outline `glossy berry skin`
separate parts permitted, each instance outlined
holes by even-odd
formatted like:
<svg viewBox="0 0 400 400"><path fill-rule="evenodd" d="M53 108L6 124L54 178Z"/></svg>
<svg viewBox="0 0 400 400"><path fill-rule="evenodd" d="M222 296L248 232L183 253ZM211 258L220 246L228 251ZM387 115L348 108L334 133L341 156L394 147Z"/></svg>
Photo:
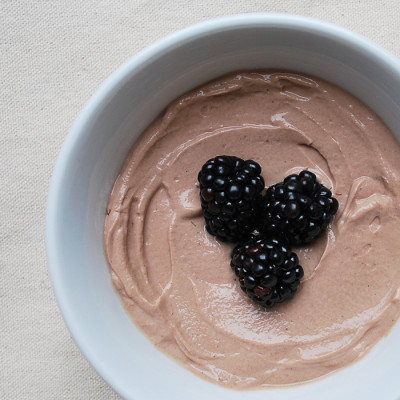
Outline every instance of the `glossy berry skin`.
<svg viewBox="0 0 400 400"><path fill-rule="evenodd" d="M300 283L301 279L304 275L303 269L299 264L298 256L293 252L282 242L276 239L269 239L260 235L250 235L248 240L237 245L232 252L230 265L236 276L238 277L241 289L254 301L258 304L264 307L269 308L290 298L295 294Z"/></svg>
<svg viewBox="0 0 400 400"><path fill-rule="evenodd" d="M200 186L200 198L207 231L222 241L236 243L253 230L259 217L259 208L261 200L261 191L265 188L264 180L261 176L261 166L253 160L246 160L233 156L222 155L209 160L203 165L198 175L198 179Z"/></svg>
<svg viewBox="0 0 400 400"><path fill-rule="evenodd" d="M263 198L262 205L262 222L259 228L262 233L271 237L280 237L287 241L288 244L294 246L310 243L325 230L338 209L338 201L332 195L331 191L322 184L317 181L315 174L309 171L304 170L298 174L293 174L286 177L283 181L269 187Z"/></svg>

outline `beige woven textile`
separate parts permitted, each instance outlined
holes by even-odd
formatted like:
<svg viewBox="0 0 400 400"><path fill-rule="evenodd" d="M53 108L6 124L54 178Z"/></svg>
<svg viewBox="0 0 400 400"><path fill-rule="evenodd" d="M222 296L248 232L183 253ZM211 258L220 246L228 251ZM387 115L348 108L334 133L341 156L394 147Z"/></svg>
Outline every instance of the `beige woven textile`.
<svg viewBox="0 0 400 400"><path fill-rule="evenodd" d="M62 319L54 297L47 268L44 237L46 198L51 175L60 149L70 127L83 105L107 76L135 53L161 37L194 23L219 16L252 12L277 12L297 14L319 18L353 30L375 41L396 55L400 57L400 3L396 0L177 0L84 0L53 1L43 0L0 0L0 155L1 159L0 222L0 399L8 400L53 399L119 399L118 395L98 376L77 349Z"/></svg>

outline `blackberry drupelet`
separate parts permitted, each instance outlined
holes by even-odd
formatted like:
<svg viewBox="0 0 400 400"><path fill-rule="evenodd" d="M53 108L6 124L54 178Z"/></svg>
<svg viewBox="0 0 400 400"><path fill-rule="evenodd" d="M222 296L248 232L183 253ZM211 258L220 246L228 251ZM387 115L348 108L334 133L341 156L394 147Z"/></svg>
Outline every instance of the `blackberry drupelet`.
<svg viewBox="0 0 400 400"><path fill-rule="evenodd" d="M233 156L222 155L209 160L203 165L198 175L198 180L200 184L200 198L207 231L222 241L237 242L243 237L254 229L258 215L259 206L262 198L261 192L264 188L264 180L260 174L262 169L259 164L252 160L246 160Z"/></svg>
<svg viewBox="0 0 400 400"><path fill-rule="evenodd" d="M298 256L293 252L282 242L276 239L268 239L261 235L250 235L249 239L245 242L238 244L231 253L231 267L235 274L239 279L241 289L253 300L262 306L269 308L290 298L294 295L304 274L303 269L299 264Z"/></svg>
<svg viewBox="0 0 400 400"><path fill-rule="evenodd" d="M338 201L332 195L331 191L322 184L317 182L315 174L309 171L304 170L298 174L293 174L286 177L283 181L269 187L263 198L262 205L262 223L259 230L264 234L271 237L279 237L285 239L289 245L295 246L308 243L318 236L325 230L332 218L338 209Z"/></svg>

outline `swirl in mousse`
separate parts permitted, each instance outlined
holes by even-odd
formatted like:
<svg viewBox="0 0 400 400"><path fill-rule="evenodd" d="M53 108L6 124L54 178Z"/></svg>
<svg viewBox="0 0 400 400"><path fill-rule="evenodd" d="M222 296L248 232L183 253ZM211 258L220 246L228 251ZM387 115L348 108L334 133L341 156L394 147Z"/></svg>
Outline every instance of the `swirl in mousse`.
<svg viewBox="0 0 400 400"><path fill-rule="evenodd" d="M133 321L158 348L190 370L209 380L231 388L256 388L306 382L349 365L363 356L389 331L400 315L400 247L398 241L400 234L400 146L391 132L373 112L346 91L317 78L288 72L250 71L225 76L179 98L142 134L125 161L110 195L104 229L104 244L113 283ZM197 174L204 162L220 154L229 154L259 162L267 186L282 180L285 176L306 169L311 170L339 201L339 209L325 233L313 243L296 249L305 275L294 298L267 310L252 302L242 291L229 265L233 245L220 242L206 232L200 204Z"/></svg>

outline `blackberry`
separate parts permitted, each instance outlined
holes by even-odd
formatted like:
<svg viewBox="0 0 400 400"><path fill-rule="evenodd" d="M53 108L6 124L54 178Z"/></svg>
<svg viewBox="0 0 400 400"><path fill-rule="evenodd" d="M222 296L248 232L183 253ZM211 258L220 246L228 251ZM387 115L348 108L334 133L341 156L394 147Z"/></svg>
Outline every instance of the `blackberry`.
<svg viewBox="0 0 400 400"><path fill-rule="evenodd" d="M333 216L338 211L338 201L332 195L331 191L322 184L317 182L315 174L309 171L304 170L298 174L293 174L286 177L283 181L269 187L264 195L262 203L262 223L259 230L267 236L284 238L289 244L294 246L309 243L326 229Z"/></svg>
<svg viewBox="0 0 400 400"><path fill-rule="evenodd" d="M239 279L241 289L253 300L257 303L267 308L272 307L275 303L280 303L292 297L295 293L304 274L303 269L299 264L298 256L287 247L284 243L276 239L268 239L261 235L250 235L249 239L245 242L238 244L232 252L230 265L235 274Z"/></svg>
<svg viewBox="0 0 400 400"><path fill-rule="evenodd" d="M262 169L259 164L252 160L246 160L233 156L222 155L209 160L203 165L198 175L198 180L200 184L200 198L207 231L222 241L237 242L243 237L254 229L262 196L261 192L264 188L264 180L260 174Z"/></svg>

